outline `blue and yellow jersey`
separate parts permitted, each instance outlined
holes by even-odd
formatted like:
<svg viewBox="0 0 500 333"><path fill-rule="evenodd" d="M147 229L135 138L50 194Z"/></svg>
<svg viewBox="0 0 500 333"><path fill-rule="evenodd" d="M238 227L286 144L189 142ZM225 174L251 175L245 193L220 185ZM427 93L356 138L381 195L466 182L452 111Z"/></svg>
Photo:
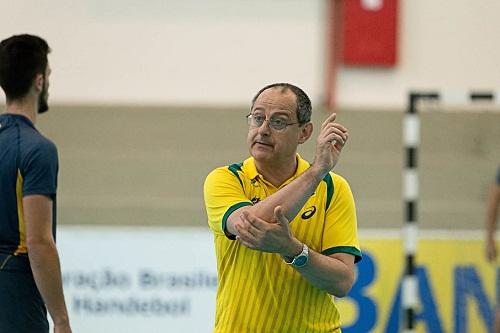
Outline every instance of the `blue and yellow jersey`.
<svg viewBox="0 0 500 333"><path fill-rule="evenodd" d="M40 134L29 119L21 115L4 114L0 116L0 252L6 254L23 255L27 254L25 239L25 229L22 200L24 196L39 194L49 196L53 203L53 234L55 239L56 227L56 196L58 165L57 149L52 142Z"/></svg>
<svg viewBox="0 0 500 333"><path fill-rule="evenodd" d="M295 175L286 181L280 188L276 188L259 174L256 168L254 159L250 158L241 163L215 169L207 176L204 187L204 195L209 225L214 233L219 285L217 293L215 333L247 332L334 332L340 329L340 317L331 295L313 286L295 270L284 262L278 254L261 252L249 249L237 242L226 230L226 221L230 214L240 207L254 204L266 198L291 182L310 167L309 163L297 155L298 165ZM305 243L313 250L326 255L342 252L354 255L356 262L362 259L357 234L357 224L354 200L349 186L344 178L331 172L322 181L297 215L290 223L291 231L296 238Z"/></svg>

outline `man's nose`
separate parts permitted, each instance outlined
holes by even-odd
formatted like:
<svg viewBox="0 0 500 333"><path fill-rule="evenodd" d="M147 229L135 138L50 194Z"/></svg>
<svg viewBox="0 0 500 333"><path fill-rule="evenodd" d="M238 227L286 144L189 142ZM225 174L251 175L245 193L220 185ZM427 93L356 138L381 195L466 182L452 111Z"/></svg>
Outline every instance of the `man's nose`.
<svg viewBox="0 0 500 333"><path fill-rule="evenodd" d="M259 134L265 135L269 135L271 130L269 124L270 124L268 120L266 118L263 123L258 129Z"/></svg>

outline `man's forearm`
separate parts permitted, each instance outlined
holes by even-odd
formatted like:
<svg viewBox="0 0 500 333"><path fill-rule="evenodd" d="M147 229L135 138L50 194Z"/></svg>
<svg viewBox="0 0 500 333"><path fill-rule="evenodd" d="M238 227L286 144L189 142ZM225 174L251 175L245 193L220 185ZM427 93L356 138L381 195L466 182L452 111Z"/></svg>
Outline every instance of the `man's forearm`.
<svg viewBox="0 0 500 333"><path fill-rule="evenodd" d="M281 206L284 214L289 221L293 220L297 214L302 208L307 200L312 195L327 172L311 167L289 184L270 196L252 206L247 206L239 209L239 211L247 210L252 214L266 221L273 221L274 217L274 210L276 206ZM237 234L233 224L238 222L240 214L233 214L229 217L227 226L230 233Z"/></svg>
<svg viewBox="0 0 500 333"><path fill-rule="evenodd" d="M69 321L67 311L64 299L60 265L58 253L54 242L40 242L30 245L28 250L30 263L35 281L55 325L66 325Z"/></svg>
<svg viewBox="0 0 500 333"><path fill-rule="evenodd" d="M314 192L325 175L313 168L309 168L300 176L289 184L270 196L250 208L255 215L265 220L273 221L274 215L274 210L277 205L281 206L285 216L289 221L293 220L299 211L301 210L305 203Z"/></svg>
<svg viewBox="0 0 500 333"><path fill-rule="evenodd" d="M344 253L338 253L330 256L324 255L309 248L309 259L306 265L295 269L314 286L329 293L337 297L344 297L351 288L354 281L354 256ZM281 254L288 261L299 253L303 245L299 240L293 238L291 243L286 252Z"/></svg>
<svg viewBox="0 0 500 333"><path fill-rule="evenodd" d="M304 267L296 268L304 278L306 278L312 285L337 297L344 297L351 288L354 280L354 260L350 254L343 254L343 261L335 257L328 256L309 250L309 261ZM352 259L352 263L348 262Z"/></svg>
<svg viewBox="0 0 500 333"><path fill-rule="evenodd" d="M488 198L487 202L486 219L486 228L487 234L490 239L494 239L496 228L497 226L498 212L500 197L500 185L494 185L491 189Z"/></svg>

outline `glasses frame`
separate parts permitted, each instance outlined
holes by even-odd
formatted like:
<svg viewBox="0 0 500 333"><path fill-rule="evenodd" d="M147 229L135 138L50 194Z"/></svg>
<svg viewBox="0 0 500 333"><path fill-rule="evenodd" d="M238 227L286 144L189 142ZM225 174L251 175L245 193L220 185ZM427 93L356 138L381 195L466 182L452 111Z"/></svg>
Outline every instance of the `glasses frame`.
<svg viewBox="0 0 500 333"><path fill-rule="evenodd" d="M245 116L246 120L247 118L247 123L250 127L259 128L267 121L269 123L269 127L274 130L277 131L281 131L285 129L289 126L296 124L302 125L303 124L299 122L285 123L283 127L281 128L276 128L276 127L275 123L272 122L273 118L271 116L271 119L267 119L267 117L265 117L263 122L259 125L253 125L251 122L255 115L254 115L251 113Z"/></svg>

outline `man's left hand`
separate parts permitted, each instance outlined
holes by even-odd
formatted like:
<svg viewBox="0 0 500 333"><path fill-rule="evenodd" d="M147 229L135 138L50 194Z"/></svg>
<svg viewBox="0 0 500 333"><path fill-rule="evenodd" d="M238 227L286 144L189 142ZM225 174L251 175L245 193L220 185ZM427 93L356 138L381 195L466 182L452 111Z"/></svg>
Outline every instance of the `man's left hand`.
<svg viewBox="0 0 500 333"><path fill-rule="evenodd" d="M268 222L252 214L245 210L240 217L241 223L235 226L239 234L237 238L242 244L248 248L265 252L278 253L285 257L292 257L299 253L302 249L302 245L291 233L288 219L284 215L280 206L277 206L274 211L274 222Z"/></svg>

